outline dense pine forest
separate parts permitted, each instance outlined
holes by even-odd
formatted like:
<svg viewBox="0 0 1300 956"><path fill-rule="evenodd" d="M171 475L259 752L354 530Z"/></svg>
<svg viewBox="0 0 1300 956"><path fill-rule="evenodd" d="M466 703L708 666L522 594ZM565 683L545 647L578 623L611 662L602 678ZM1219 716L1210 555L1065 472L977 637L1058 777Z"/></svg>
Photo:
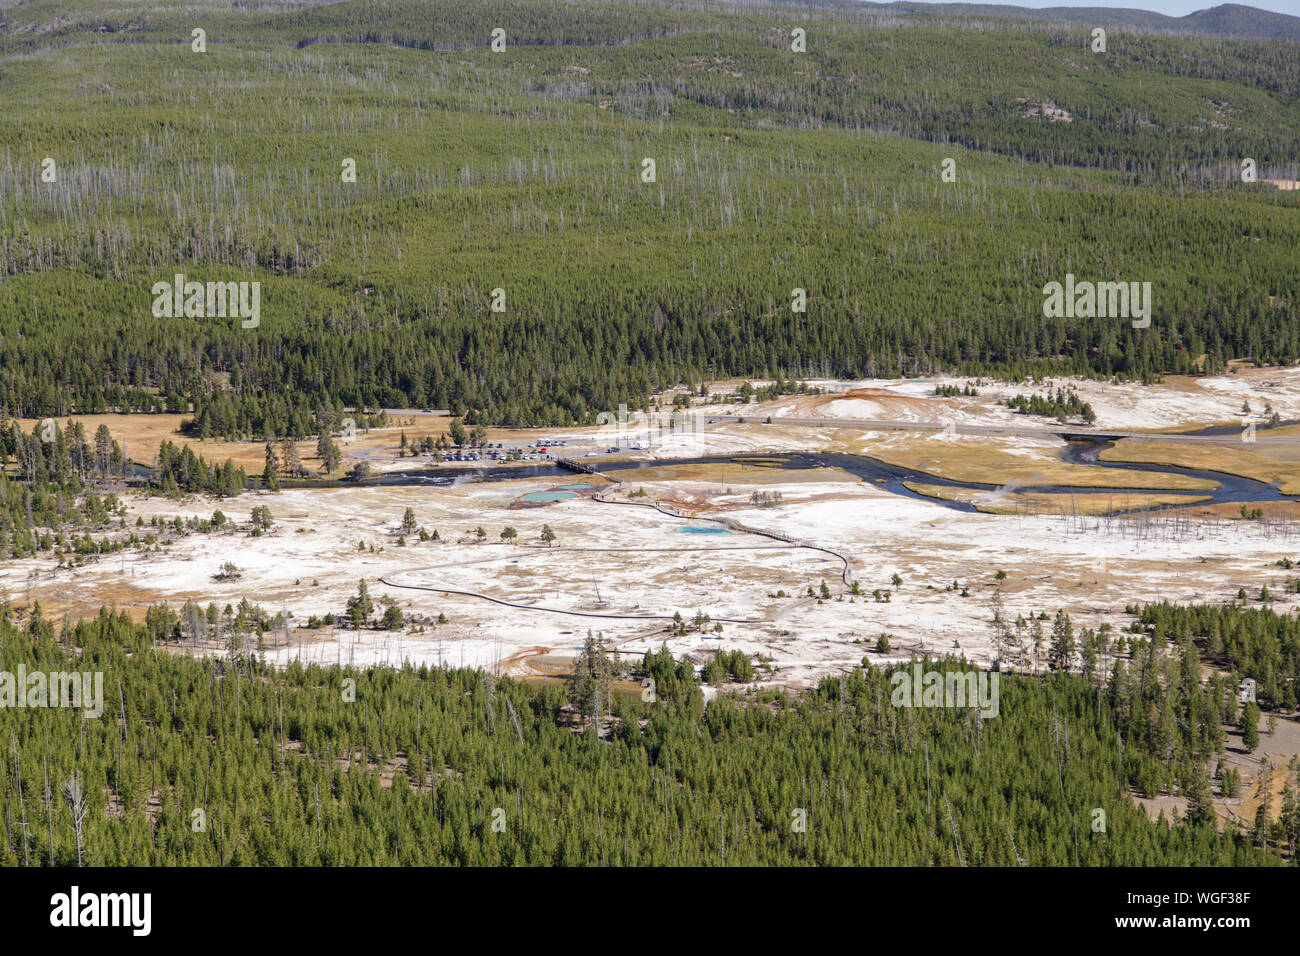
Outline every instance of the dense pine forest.
<svg viewBox="0 0 1300 956"><path fill-rule="evenodd" d="M991 375L1029 383L1004 405L1025 415L1095 422L1096 411L1073 390L1033 391L1051 375L1141 381L1300 361L1300 189L1277 188L1300 178L1300 46L1293 42L1111 30L1103 51L1078 24L954 14L905 16L844 3L728 3L711 0L387 0L208 2L33 0L0 6L0 561L30 561L27 599L0 592L0 866L469 865L1276 866L1300 861L1300 760L1283 767L1282 813L1227 823L1213 801L1242 793L1229 745L1256 754L1260 719L1296 709L1300 624L1262 589L1227 605L1133 604L1125 624L1075 632L1067 612L995 620L1000 697L995 720L968 706L899 706L884 631L856 665L802 693L762 686L772 660L719 642L702 666L662 649L622 661L590 633L569 679L525 681L457 668L271 666L267 640L295 639L289 611L262 608L255 593L223 607L192 589L142 615L106 608L87 620L51 619L30 593L37 562L59 574L114 552L165 550L187 535L220 535L232 551L276 522L263 503L244 522L221 511L251 483L245 469L165 439L145 469L105 424L89 432L76 415L181 412L185 437L254 439L267 491L309 478L294 442L317 436L318 481L344 476L337 434L401 420L383 410L448 409L451 441L484 440L487 426L580 423L680 384L703 396L718 379L743 379L727 402L817 393L816 377L970 376L934 394L974 396ZM1043 285L1066 280L1152 284L1150 325L1118 317L1045 317ZM259 318L158 314L154 288L179 276L199 283L259 283ZM103 677L102 714L10 701L11 675L75 671ZM307 631L437 626L370 592L363 576L354 594L307 618ZM201 512L128 517L125 495L204 496ZM408 506L395 546L431 538ZM1179 811L1152 819L1134 798L1172 797ZM449 438L401 434L401 449L443 450ZM210 580L238 581L238 562L224 560ZM922 666L965 673L970 662L948 657ZM783 493L753 490L751 505L776 507ZM1257 700L1241 701L1241 679L1257 681ZM686 607L664 634L687 635Z"/></svg>
<svg viewBox="0 0 1300 956"><path fill-rule="evenodd" d="M1203 706L1220 684L1197 688L1179 673L1187 658L1157 643L1135 647L1141 679L1111 681L1064 672L1040 678L1003 675L999 718L982 721L973 709L891 707L888 675L867 665L801 696L772 692L721 698L703 707L693 669L651 653L633 671L660 677L657 700L612 695L596 709L569 706L578 684L538 688L469 670L266 668L251 651L219 661L174 653L172 615L153 613L145 626L108 611L70 627L5 606L0 611L0 662L5 670L77 670L103 673L103 714L83 719L80 710L0 708L6 771L0 778L5 838L0 853L6 865L222 864L742 864L1019 865L1270 864L1296 842L1297 813L1249 835L1221 831L1209 822L1206 779L1188 780L1193 799L1185 822L1150 821L1129 793L1214 752L1221 702ZM1139 733L1156 701L1169 719Z"/></svg>
<svg viewBox="0 0 1300 956"><path fill-rule="evenodd" d="M1278 613L1267 607L1243 607L1227 605L1176 606L1164 602L1143 607L1139 622L1158 641L1168 640L1183 642L1198 641L1208 659L1258 681L1257 698L1262 707L1294 709L1297 703L1297 683L1300 679L1300 623L1293 614Z"/></svg>
<svg viewBox="0 0 1300 956"><path fill-rule="evenodd" d="M1105 54L1091 51L1086 31L1060 24L892 17L813 7L641 4L536 0L468 4L371 0L250 11L37 1L0 10L0 141L0 412L30 416L121 410L192 412L203 434L277 439L302 429L323 408L440 407L479 422L518 425L580 421L666 386L724 376L899 376L944 370L1150 377L1218 369L1231 358L1285 364L1300 358L1299 193L1276 190L1265 179L1298 177L1300 52L1294 43L1112 33ZM1069 273L1096 280L1151 281L1155 306L1148 329L1113 319L1044 319L1042 286ZM216 318L154 318L151 287L181 272L192 280L262 282L259 325ZM193 28L206 30L204 53L191 48ZM793 28L805 31L805 52L791 50ZM1243 159L1255 163L1256 182L1242 182ZM791 311L796 288L806 295L806 312ZM506 31L501 53L489 46L495 28Z"/></svg>

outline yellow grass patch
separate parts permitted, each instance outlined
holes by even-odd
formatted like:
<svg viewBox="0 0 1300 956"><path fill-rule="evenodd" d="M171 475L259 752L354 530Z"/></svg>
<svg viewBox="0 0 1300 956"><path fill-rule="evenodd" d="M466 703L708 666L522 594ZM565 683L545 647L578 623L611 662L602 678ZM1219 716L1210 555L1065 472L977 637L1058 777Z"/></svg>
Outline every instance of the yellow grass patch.
<svg viewBox="0 0 1300 956"><path fill-rule="evenodd" d="M1067 486L1194 491L1214 490L1218 483L1185 476L1136 471L1124 471L1096 466L1076 465L1060 461L1052 448L1030 448L1028 454L1014 453L987 441L964 440L956 442L919 438L895 444L860 442L860 452L888 463L937 475L957 481L1001 485L1014 481L1023 486L1050 484Z"/></svg>
<svg viewBox="0 0 1300 956"><path fill-rule="evenodd" d="M1153 507L1193 504L1211 500L1205 496L1132 492L1081 494L1012 492L992 501L978 501L990 497L991 492L915 482L904 482L905 487L919 494L942 500L972 503L978 511L991 514L1012 514L1023 513L1096 515L1113 514Z"/></svg>
<svg viewBox="0 0 1300 956"><path fill-rule="evenodd" d="M193 416L173 413L157 414L107 414L71 416L55 419L61 429L70 421L81 422L90 441L100 425L104 424L133 461L151 466L156 460L161 443L167 440L179 446L188 446L207 460L222 463L228 458L251 474L261 474L265 459L265 441L240 442L211 439L203 441L181 434L181 422ZM429 434L436 436L445 432L450 418L422 414L393 416L393 420L403 422L381 429L359 430L353 440L336 439L345 453L386 447L395 455L399 446L401 431L405 430L409 440ZM304 465L313 473L320 472L320 462L315 458L316 442L314 438L296 443L298 454ZM18 419L21 428L30 434L39 419Z"/></svg>
<svg viewBox="0 0 1300 956"><path fill-rule="evenodd" d="M634 470L625 469L611 470L608 474L623 481L626 487L635 486L638 482L695 481L721 485L742 486L758 484L781 484L823 482L858 482L856 477L838 468L818 468L791 470L782 469L772 464L758 464L742 462L716 462L648 467Z"/></svg>
<svg viewBox="0 0 1300 956"><path fill-rule="evenodd" d="M1109 461L1132 463L1155 463L1225 472L1269 483L1280 481L1280 491L1289 494L1300 494L1300 427L1289 426L1280 428L1258 429L1255 437L1271 439L1295 439L1294 443L1280 444L1241 441L1218 443L1197 443L1193 444L1122 440L1113 447L1102 452L1101 457Z"/></svg>

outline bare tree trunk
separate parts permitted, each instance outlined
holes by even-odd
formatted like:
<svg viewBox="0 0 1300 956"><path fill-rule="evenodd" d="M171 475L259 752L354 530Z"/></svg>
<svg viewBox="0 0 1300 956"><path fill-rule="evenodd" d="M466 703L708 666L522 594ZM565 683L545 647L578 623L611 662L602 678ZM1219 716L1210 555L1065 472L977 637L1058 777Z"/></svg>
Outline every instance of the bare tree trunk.
<svg viewBox="0 0 1300 956"><path fill-rule="evenodd" d="M14 772L20 809L20 826L22 830L24 861L24 866L30 866L28 828L25 816L25 802L23 798L19 751L15 733L11 730L12 751L14 758Z"/></svg>
<svg viewBox="0 0 1300 956"><path fill-rule="evenodd" d="M63 788L63 793L69 805L76 840L78 867L82 867L82 827L86 810L84 799L84 793L78 774L65 781Z"/></svg>
<svg viewBox="0 0 1300 956"><path fill-rule="evenodd" d="M54 845L52 811L54 800L49 781L48 761L49 753L49 737L47 729L46 738L46 746L44 758L44 788L42 797L47 809L47 817L49 844L49 865L54 868Z"/></svg>

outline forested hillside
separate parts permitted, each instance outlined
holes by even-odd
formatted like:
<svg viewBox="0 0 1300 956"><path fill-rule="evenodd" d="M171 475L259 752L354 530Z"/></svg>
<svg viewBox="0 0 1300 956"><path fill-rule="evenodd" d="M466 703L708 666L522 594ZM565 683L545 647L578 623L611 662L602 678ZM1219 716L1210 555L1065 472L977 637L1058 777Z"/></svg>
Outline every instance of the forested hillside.
<svg viewBox="0 0 1300 956"><path fill-rule="evenodd" d="M194 17L168 8L30 3L0 11L0 139L0 403L8 414L41 415L129 408L208 409L216 433L263 434L266 394L280 395L287 420L321 406L443 406L503 424L581 419L669 384L722 375L909 375L939 368L1022 369L1146 377L1239 357L1283 364L1300 356L1296 322L1300 195L1238 180L1240 156L1255 158L1261 176L1296 176L1298 51L1294 44L1116 35L1101 56L1074 30L958 30L812 10L630 7L597 3L425 4L345 3ZM1154 283L1154 317L1148 330L1112 319L1043 319L1041 287L1068 272ZM261 324L152 316L151 286L180 272L199 281L261 281ZM790 52L789 26L807 29L807 53ZM208 31L207 53L187 46L197 25ZM496 25L507 31L504 53L485 46ZM956 183L939 179L943 157L956 159ZM795 287L807 290L807 312L789 311ZM340 181L343 159L356 160L356 183ZM641 181L644 157L656 160L655 182ZM56 182L42 181L43 159L56 160ZM504 291L504 312L490 311L494 288Z"/></svg>
<svg viewBox="0 0 1300 956"><path fill-rule="evenodd" d="M858 0L822 0L825 4L846 7L864 6L879 12L942 15L953 17L1015 18L1056 23L1071 23L1097 27L1250 39L1281 39L1300 40L1300 18L1244 5L1227 3L1201 9L1180 17L1169 16L1146 9L1138 2L1130 9L1088 5L1087 0L1079 5L1033 8L999 4L975 3L926 3L900 2L859 4Z"/></svg>
<svg viewBox="0 0 1300 956"><path fill-rule="evenodd" d="M0 142L0 412L28 416L136 408L204 412L212 434L255 435L334 406L448 407L479 421L519 424L581 420L667 385L725 375L852 376L1028 370L1140 377L1218 367L1232 357L1281 364L1298 358L1300 193L1278 191L1263 180L1298 176L1300 47L1293 44L1115 34L1099 55L1076 28L1006 23L974 29L831 10L548 1L467 4L386 0L195 14L156 4L35 3L0 8ZM1067 274L1154 284L1151 327L1114 319L1044 319L1042 286ZM261 321L254 329L220 318L154 318L151 287L179 272L196 281L261 281ZM1259 182L1240 181L1241 158L1256 160ZM790 51L793 26L807 30L807 52ZM206 29L206 53L190 49L192 28ZM791 312L793 289L807 290L807 312ZM506 31L503 53L487 46L494 28ZM943 159L955 159L955 182L940 179ZM346 159L355 160L356 182L341 181ZM642 181L645 158L655 160L654 182Z"/></svg>
<svg viewBox="0 0 1300 956"><path fill-rule="evenodd" d="M18 617L6 604L0 612L0 668L103 673L103 715L85 720L78 709L0 707L0 736L9 743L0 793L6 808L0 862L11 865L203 864L699 864L1045 865L1270 864L1296 839L1294 814L1253 836L1222 832L1209 823L1206 772L1188 761L1215 752L1221 686L1158 680L1182 667L1178 653L1134 642L1135 680L1059 673L1044 679L1003 675L999 719L982 721L971 708L891 707L891 681L879 670L861 668L806 695L720 698L703 709L692 667L673 673L671 658L648 654L643 668L662 677L656 703L616 697L598 726L567 705L563 688L538 689L468 670L265 668L252 650L228 659L196 659L167 647L179 634L175 615L154 608L143 627L110 612L61 630L34 609ZM1187 823L1152 822L1129 798L1132 786L1153 786L1175 770L1194 797ZM1146 711L1157 706L1169 717L1146 729Z"/></svg>

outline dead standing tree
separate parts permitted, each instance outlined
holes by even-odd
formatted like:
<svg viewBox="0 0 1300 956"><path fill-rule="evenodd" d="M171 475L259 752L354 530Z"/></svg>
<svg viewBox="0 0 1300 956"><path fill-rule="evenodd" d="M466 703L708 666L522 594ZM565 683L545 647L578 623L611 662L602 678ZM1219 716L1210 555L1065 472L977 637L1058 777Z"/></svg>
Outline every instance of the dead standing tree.
<svg viewBox="0 0 1300 956"><path fill-rule="evenodd" d="M20 808L20 825L22 832L22 839L24 859L24 866L30 866L28 824L26 820L19 751L15 734L11 731L12 752L14 761L13 768L14 780Z"/></svg>
<svg viewBox="0 0 1300 956"><path fill-rule="evenodd" d="M82 866L82 846L83 822L87 810L84 791L78 773L64 782L63 793L69 806L76 842L78 867Z"/></svg>

